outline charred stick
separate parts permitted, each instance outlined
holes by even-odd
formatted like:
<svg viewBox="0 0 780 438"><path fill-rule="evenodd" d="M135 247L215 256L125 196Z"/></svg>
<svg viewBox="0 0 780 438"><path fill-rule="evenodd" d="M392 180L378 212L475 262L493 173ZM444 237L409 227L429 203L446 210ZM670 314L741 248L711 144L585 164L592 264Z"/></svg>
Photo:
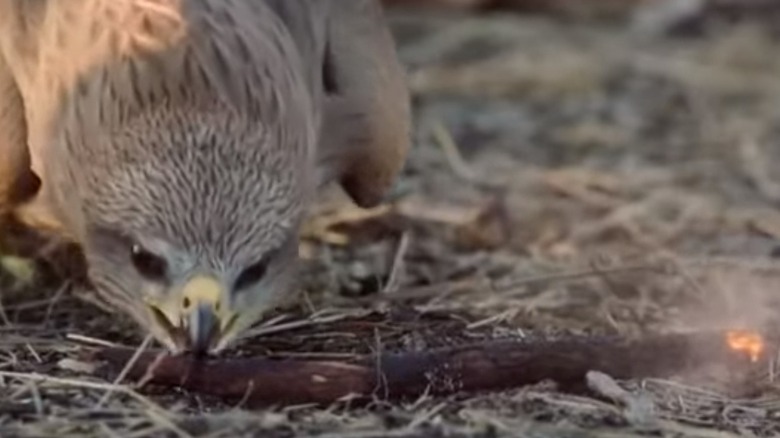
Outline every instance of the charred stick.
<svg viewBox="0 0 780 438"><path fill-rule="evenodd" d="M228 399L243 399L251 406L263 406L272 404L329 403L351 396L357 400L414 398L423 394L446 395L464 392L499 391L550 380L556 381L563 390L581 390L587 371L596 370L620 379L648 377L664 377L714 361L744 365L752 361L745 353L728 347L726 332L707 332L703 333L658 335L634 339L614 337L585 337L551 340L496 341L421 352L384 353L379 356L365 355L346 362L258 358L226 359L215 358L197 359L187 356L172 356L152 352L144 353L128 374L131 379L146 378L148 383L180 387L195 392ZM108 368L115 372L126 364L134 351L127 349L110 348L90 352L90 358L107 362Z"/></svg>

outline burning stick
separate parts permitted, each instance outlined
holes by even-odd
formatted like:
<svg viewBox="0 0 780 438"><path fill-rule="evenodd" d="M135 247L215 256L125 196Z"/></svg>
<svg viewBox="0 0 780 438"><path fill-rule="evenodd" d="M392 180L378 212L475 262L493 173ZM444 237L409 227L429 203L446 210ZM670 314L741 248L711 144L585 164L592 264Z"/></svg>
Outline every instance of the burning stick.
<svg viewBox="0 0 780 438"><path fill-rule="evenodd" d="M632 340L617 337L599 338L586 337L551 340L498 341L429 351L385 354L379 356L359 356L352 362L277 360L264 358L195 360L186 356L173 357L150 352L141 356L129 373L131 379L143 378L153 384L182 387L191 391L234 400L243 399L252 407L272 404L330 403L349 396L363 402L376 397L388 399L416 398L423 394L442 395L474 391L498 391L535 383L548 379L554 380L565 390L583 390L587 371L601 371L619 379L668 376L709 363L716 362L748 367L765 356L763 339L757 332L729 331L649 336ZM135 351L128 349L109 348L91 352L91 358L108 362L108 368L114 371L123 367Z"/></svg>
<svg viewBox="0 0 780 438"><path fill-rule="evenodd" d="M765 350L764 341L760 334L747 330L731 330L726 333L726 341L728 346L734 350L748 353L752 362L757 362Z"/></svg>

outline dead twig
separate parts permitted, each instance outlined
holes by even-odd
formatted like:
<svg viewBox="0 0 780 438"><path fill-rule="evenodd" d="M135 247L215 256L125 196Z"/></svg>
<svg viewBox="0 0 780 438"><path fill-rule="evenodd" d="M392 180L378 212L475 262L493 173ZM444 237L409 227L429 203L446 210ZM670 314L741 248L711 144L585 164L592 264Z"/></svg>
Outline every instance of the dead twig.
<svg viewBox="0 0 780 438"><path fill-rule="evenodd" d="M555 340L525 339L521 341L498 341L435 350L397 353L380 353L360 356L354 361L273 360L266 358L232 359L196 359L186 356L163 356L150 352L142 353L127 375L133 378L146 377L149 383L182 387L191 391L229 399L242 400L250 406L265 406L275 404L327 404L348 398L352 403L377 399L414 399L423 394L446 395L464 392L505 390L550 379L556 381L561 388L575 391L584 389L586 373L595 370L620 378L661 377L714 362L740 366L763 366L767 354L761 353L756 364L743 352L728 347L726 332L715 331L683 334L654 335L635 339L616 337L595 338L591 337L567 338ZM103 349L88 353L89 359L109 362L109 367L123 367L134 352L129 349ZM148 370L154 362L154 371Z"/></svg>

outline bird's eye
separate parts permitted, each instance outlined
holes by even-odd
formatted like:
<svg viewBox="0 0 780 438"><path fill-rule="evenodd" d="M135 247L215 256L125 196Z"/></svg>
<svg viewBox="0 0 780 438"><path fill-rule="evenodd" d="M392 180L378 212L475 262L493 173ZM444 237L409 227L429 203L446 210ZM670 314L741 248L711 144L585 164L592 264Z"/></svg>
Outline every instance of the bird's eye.
<svg viewBox="0 0 780 438"><path fill-rule="evenodd" d="M267 260L262 259L243 270L237 279L234 286L235 290L240 290L256 283L264 277L267 269Z"/></svg>
<svg viewBox="0 0 780 438"><path fill-rule="evenodd" d="M164 259L150 252L139 245L136 244L131 247L131 261L138 272L144 277L150 280L162 280L166 277L167 271L167 265Z"/></svg>

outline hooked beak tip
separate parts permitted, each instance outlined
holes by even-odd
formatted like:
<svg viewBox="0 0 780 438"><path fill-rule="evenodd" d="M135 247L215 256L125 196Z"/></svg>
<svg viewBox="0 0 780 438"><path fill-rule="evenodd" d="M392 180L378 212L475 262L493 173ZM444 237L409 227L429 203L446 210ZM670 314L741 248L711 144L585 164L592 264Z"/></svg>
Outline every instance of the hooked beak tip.
<svg viewBox="0 0 780 438"><path fill-rule="evenodd" d="M191 312L186 323L187 327L189 343L189 348L195 355L205 355L210 351L218 337L220 327L219 318L215 313L213 307L205 304L198 304L196 308Z"/></svg>

